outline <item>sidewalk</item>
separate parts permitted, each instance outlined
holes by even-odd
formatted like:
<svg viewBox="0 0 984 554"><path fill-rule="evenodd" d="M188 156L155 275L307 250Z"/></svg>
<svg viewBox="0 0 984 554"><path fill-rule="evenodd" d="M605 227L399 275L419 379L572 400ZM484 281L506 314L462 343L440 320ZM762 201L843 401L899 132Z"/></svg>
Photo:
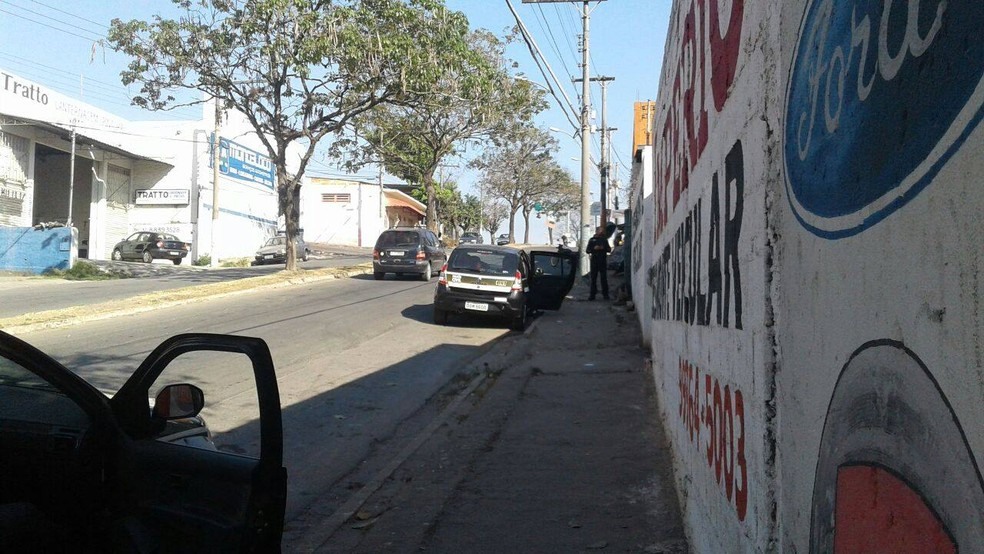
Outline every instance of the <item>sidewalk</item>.
<svg viewBox="0 0 984 554"><path fill-rule="evenodd" d="M287 552L435 552L439 553L570 552L618 552L685 553L688 549L673 483L671 463L657 415L653 387L634 314L608 302L586 302L587 287L577 286L559 311L541 315L526 334L503 343L509 354L490 353L485 376L473 390L466 390L461 403L449 407L442 423L402 459L391 461L390 474L379 476L358 504L326 514L313 510L300 521L289 523L283 546Z"/></svg>

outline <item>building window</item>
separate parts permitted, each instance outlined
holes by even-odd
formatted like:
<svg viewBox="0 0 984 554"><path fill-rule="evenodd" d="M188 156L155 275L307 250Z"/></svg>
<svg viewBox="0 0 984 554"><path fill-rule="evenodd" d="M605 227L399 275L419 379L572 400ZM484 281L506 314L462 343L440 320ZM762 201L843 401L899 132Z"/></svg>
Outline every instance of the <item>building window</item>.
<svg viewBox="0 0 984 554"><path fill-rule="evenodd" d="M349 203L351 200L351 193L322 193L322 203Z"/></svg>

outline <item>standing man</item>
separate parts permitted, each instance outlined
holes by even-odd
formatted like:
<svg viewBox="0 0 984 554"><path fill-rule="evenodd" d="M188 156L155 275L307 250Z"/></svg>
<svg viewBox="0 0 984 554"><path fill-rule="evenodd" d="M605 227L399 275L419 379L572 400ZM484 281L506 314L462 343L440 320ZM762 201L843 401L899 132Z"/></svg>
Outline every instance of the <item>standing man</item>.
<svg viewBox="0 0 984 554"><path fill-rule="evenodd" d="M591 282L589 300L595 300L597 291L597 281L599 274L601 279L601 285L603 298L609 300L609 290L607 276L607 254L611 252L611 248L608 242L606 234L606 230L604 226L599 226L596 231L595 235L588 241L586 253L590 255L590 276Z"/></svg>

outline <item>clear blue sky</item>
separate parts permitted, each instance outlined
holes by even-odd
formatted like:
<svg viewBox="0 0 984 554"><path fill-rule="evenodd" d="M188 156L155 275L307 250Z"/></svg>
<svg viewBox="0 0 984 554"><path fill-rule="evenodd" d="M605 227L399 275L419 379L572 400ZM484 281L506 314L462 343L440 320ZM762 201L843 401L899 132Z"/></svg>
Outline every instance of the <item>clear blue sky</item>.
<svg viewBox="0 0 984 554"><path fill-rule="evenodd" d="M0 0L0 67L130 120L167 119L198 119L201 109L189 108L166 114L148 112L129 106L128 90L120 83L119 72L126 66L126 58L98 45L111 19L149 19L157 13L169 18L177 14L169 0ZM655 98L672 0L609 0L591 3L590 36L591 74L615 77L608 89L608 125L619 129L612 135L613 163L622 163L618 175L624 182L629 178L633 102ZM569 80L580 75L579 37L581 32L580 2L525 4L520 0L511 1L575 104L579 105L580 87ZM449 7L466 13L473 28L485 28L501 36L516 23L504 0L445 0ZM507 52L518 64L516 71L542 84L544 80L525 45L519 42ZM561 148L558 159L578 179L580 171L580 148L579 142L557 133ZM550 108L538 118L542 127L558 127L572 134L574 130L554 100ZM464 192L474 192L474 175L462 169L449 168L445 171L457 177ZM596 115L595 124L600 127L600 87L593 85L591 99ZM534 239L545 240L546 234L541 222L533 229ZM595 133L592 157L599 160L599 137ZM592 190L597 190L598 173L592 172ZM463 167L465 160L451 161Z"/></svg>

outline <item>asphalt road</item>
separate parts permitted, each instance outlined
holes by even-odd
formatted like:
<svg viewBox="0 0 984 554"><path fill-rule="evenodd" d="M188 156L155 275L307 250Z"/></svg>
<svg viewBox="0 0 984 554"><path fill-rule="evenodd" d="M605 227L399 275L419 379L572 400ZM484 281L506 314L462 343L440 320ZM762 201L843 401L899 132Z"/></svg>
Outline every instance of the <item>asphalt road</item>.
<svg viewBox="0 0 984 554"><path fill-rule="evenodd" d="M37 277L0 276L0 319L17 316L25 313L66 308L79 305L81 298L85 303L92 304L196 285L236 280L274 273L283 269L283 264L233 268L202 268L184 265L176 266L166 260L157 260L153 263L98 261L97 265L126 271L139 278L119 279L104 281L68 281L61 279ZM298 263L301 270L348 266L371 262L371 255L349 254L336 254Z"/></svg>
<svg viewBox="0 0 984 554"><path fill-rule="evenodd" d="M434 418L444 400L463 386L477 369L468 365L508 331L499 323L458 321L453 327L439 327L430 322L434 282L389 279L375 282L370 275L255 291L79 325L18 334L108 393L117 389L153 348L166 337L183 332L228 333L262 338L269 344L277 369L284 418L285 460L289 474L287 522L303 512L315 500L336 499L340 505L359 485L345 480L368 467L378 465ZM168 369L160 382L190 381L204 389L207 408L203 413L222 450L249 455L257 450L258 436L254 391L246 359L224 353L179 360Z"/></svg>

